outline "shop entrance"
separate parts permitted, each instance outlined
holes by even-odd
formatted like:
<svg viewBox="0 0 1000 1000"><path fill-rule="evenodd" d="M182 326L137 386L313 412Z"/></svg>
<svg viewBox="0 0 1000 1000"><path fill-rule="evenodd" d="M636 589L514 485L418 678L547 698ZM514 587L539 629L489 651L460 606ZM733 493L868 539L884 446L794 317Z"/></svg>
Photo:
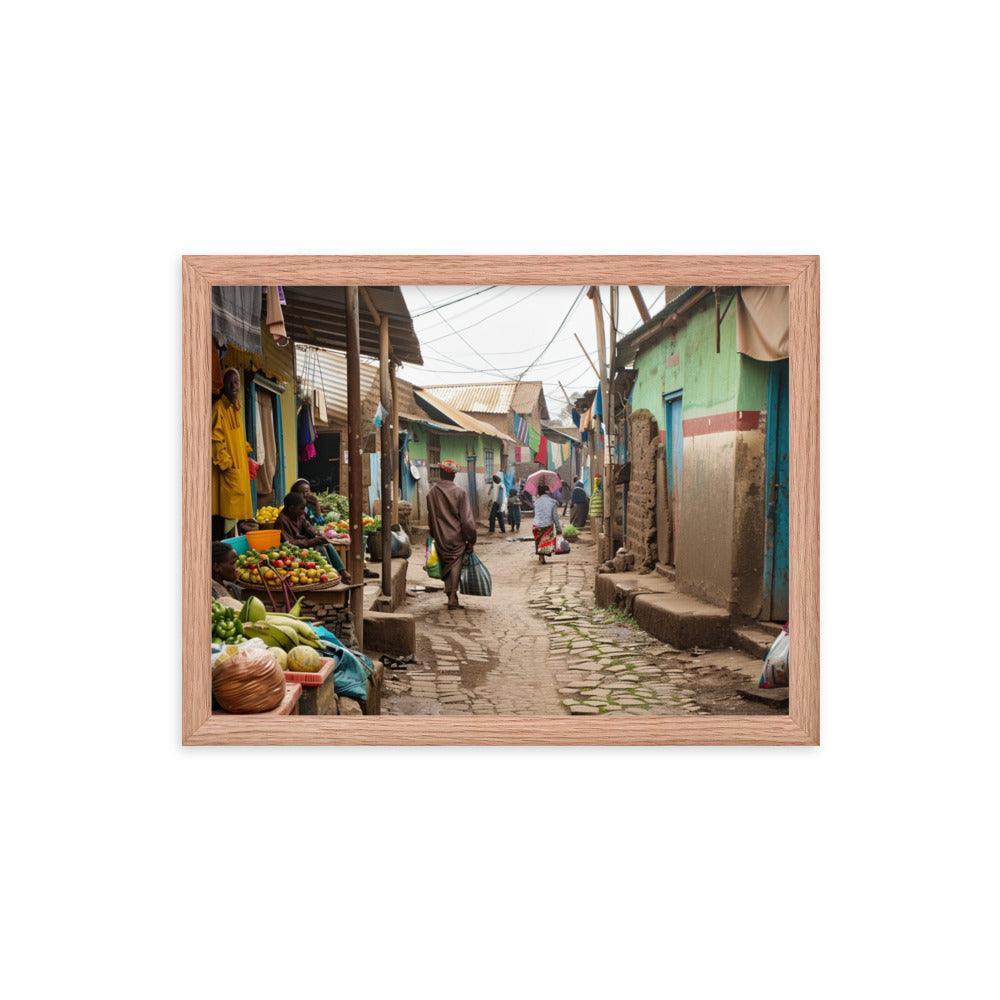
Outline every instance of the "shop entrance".
<svg viewBox="0 0 1000 1000"><path fill-rule="evenodd" d="M670 531L668 550L668 562L671 566L676 562L677 542L679 532L683 454L682 391L663 395L664 413L665 443L664 453L666 469L667 502Z"/></svg>
<svg viewBox="0 0 1000 1000"><path fill-rule="evenodd" d="M782 622L788 619L789 585L789 527L788 523L789 489L789 361L785 360L770 363L767 393L765 462L765 516L764 617L768 620Z"/></svg>

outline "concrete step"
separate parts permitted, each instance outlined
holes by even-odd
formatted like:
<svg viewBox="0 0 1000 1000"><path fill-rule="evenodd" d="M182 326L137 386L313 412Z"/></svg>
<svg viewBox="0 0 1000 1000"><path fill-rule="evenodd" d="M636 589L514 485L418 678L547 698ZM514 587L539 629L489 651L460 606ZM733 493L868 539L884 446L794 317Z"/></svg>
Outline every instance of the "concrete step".
<svg viewBox="0 0 1000 1000"><path fill-rule="evenodd" d="M674 589L666 592L640 594L635 597L633 614L640 627L661 641L682 649L689 649L696 646L706 649L718 649L729 645L731 617L727 610L706 603Z"/></svg>
<svg viewBox="0 0 1000 1000"><path fill-rule="evenodd" d="M676 570L674 566L669 565L657 562L656 567L656 572L669 580L674 581L676 577Z"/></svg>
<svg viewBox="0 0 1000 1000"><path fill-rule="evenodd" d="M634 601L637 595L647 593L659 593L672 592L675 588L674 584L653 573L642 574L634 573L601 573L596 576L595 599L599 607L617 606L632 614Z"/></svg>
<svg viewBox="0 0 1000 1000"><path fill-rule="evenodd" d="M738 626L733 628L731 641L733 646L751 655L762 659L766 654L778 633L773 634L767 629L758 624Z"/></svg>

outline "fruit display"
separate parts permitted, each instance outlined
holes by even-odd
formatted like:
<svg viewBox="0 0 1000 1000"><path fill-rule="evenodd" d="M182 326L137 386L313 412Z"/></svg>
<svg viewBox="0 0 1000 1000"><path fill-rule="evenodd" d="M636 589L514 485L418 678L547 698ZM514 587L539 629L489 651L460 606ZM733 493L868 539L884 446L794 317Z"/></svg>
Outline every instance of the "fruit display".
<svg viewBox="0 0 1000 1000"><path fill-rule="evenodd" d="M312 549L303 549L285 542L280 546L261 551L250 551L237 557L236 576L241 583L259 586L280 585L281 579L286 579L291 586L312 586L329 583L337 583L340 575L319 551Z"/></svg>
<svg viewBox="0 0 1000 1000"><path fill-rule="evenodd" d="M258 509L256 520L261 527L268 527L273 526L282 509L281 507L267 506L263 506Z"/></svg>
<svg viewBox="0 0 1000 1000"><path fill-rule="evenodd" d="M371 517L365 514L362 519L362 529L364 534L369 534L381 530L381 517L379 516Z"/></svg>
<svg viewBox="0 0 1000 1000"><path fill-rule="evenodd" d="M238 612L213 600L212 605L212 643L236 644L243 640L243 634Z"/></svg>

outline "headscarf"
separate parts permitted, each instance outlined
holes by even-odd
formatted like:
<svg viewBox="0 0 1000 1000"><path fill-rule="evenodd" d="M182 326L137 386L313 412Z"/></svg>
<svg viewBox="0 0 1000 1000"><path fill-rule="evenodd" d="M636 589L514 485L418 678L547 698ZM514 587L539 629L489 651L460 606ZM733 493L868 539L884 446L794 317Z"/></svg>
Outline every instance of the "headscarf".
<svg viewBox="0 0 1000 1000"><path fill-rule="evenodd" d="M440 462L438 466L440 470L452 474L457 474L458 470L458 466L453 460L445 460Z"/></svg>

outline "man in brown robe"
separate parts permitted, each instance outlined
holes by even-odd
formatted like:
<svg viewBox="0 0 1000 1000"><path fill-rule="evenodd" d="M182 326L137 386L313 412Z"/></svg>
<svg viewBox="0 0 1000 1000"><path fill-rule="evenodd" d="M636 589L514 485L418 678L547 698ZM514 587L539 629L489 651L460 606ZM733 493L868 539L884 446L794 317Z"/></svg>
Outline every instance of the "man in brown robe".
<svg viewBox="0 0 1000 1000"><path fill-rule="evenodd" d="M447 460L440 463L440 478L429 491L427 500L429 529L434 540L441 566L442 578L447 596L449 609L459 608L458 593L462 563L466 552L472 551L477 539L477 530L467 492L453 482L458 468L454 462Z"/></svg>

